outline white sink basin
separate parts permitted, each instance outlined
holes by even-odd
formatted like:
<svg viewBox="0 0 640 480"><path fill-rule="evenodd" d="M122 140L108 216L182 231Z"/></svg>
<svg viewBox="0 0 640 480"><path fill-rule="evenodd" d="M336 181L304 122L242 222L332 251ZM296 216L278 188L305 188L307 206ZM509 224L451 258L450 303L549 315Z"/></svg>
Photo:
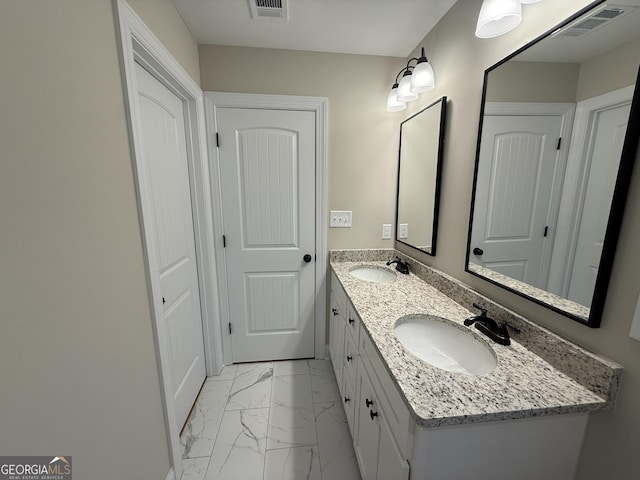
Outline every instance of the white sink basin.
<svg viewBox="0 0 640 480"><path fill-rule="evenodd" d="M389 283L396 280L396 273L389 269L383 267L373 266L361 266L350 270L349 274L358 279L376 283Z"/></svg>
<svg viewBox="0 0 640 480"><path fill-rule="evenodd" d="M463 326L449 320L439 317L427 315L411 315L400 318L395 324L394 331L396 337L406 349L424 361L436 367L452 372L474 375L482 375L492 372L497 364L497 359L491 347L477 337Z"/></svg>

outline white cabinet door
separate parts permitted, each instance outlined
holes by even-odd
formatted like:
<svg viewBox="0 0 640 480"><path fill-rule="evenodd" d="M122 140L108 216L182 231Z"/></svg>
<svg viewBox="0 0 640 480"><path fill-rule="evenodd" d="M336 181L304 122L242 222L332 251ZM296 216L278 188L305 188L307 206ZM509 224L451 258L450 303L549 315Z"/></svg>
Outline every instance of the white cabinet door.
<svg viewBox="0 0 640 480"><path fill-rule="evenodd" d="M335 295L332 290L331 297L330 328L330 355L336 378L338 385L342 385L342 372L344 345L345 326L344 315L339 305Z"/></svg>
<svg viewBox="0 0 640 480"><path fill-rule="evenodd" d="M387 424L385 419L382 415L380 418L380 435L378 455L377 478L380 480L407 480L409 477L410 468L407 460L403 458L392 436L390 428Z"/></svg>
<svg viewBox="0 0 640 480"><path fill-rule="evenodd" d="M354 443L355 450L360 469L361 475L363 480L375 480L377 477L378 455L380 435L380 427L377 397L373 389L369 378L362 362L357 373L357 395L356 414L358 418Z"/></svg>

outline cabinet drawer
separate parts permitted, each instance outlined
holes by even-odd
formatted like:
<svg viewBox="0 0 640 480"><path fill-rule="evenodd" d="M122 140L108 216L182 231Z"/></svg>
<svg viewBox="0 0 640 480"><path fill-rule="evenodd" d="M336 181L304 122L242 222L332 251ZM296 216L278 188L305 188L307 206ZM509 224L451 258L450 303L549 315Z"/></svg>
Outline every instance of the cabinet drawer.
<svg viewBox="0 0 640 480"><path fill-rule="evenodd" d="M361 364L366 361L371 367L371 380L374 388L379 393L378 397L382 408L385 412L386 422L387 422L404 458L411 458L413 438L414 423L397 387L387 371L385 365L374 346L367 332L363 328L360 337L359 351L361 356Z"/></svg>
<svg viewBox="0 0 640 480"><path fill-rule="evenodd" d="M358 360L358 355L357 344L353 340L350 335L346 334L345 337L345 341L343 357L343 376L348 377L352 385L355 384L356 375ZM347 329L350 327L346 327Z"/></svg>

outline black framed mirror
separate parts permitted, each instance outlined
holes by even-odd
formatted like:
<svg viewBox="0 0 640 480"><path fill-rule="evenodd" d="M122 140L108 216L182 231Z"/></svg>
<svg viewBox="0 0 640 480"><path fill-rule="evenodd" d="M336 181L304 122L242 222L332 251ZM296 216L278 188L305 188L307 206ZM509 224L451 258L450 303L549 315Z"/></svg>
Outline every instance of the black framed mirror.
<svg viewBox="0 0 640 480"><path fill-rule="evenodd" d="M447 97L442 97L401 123L396 208L396 241L433 256L436 254L436 248L439 204Z"/></svg>
<svg viewBox="0 0 640 480"><path fill-rule="evenodd" d="M466 260L466 271L591 327L598 327L600 323L640 133L640 71L640 8L615 6L598 1L485 71Z"/></svg>

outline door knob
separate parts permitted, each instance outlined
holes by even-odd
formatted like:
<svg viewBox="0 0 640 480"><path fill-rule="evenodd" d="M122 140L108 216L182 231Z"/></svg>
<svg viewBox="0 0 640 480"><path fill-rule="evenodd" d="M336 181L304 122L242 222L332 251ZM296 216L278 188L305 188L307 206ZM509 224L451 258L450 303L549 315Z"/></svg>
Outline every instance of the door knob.
<svg viewBox="0 0 640 480"><path fill-rule="evenodd" d="M472 250L473 254L479 256L483 255L484 251L481 248L477 247Z"/></svg>
<svg viewBox="0 0 640 480"><path fill-rule="evenodd" d="M307 263L311 262L312 258L313 257L309 254L305 254L303 258L303 260Z"/></svg>

